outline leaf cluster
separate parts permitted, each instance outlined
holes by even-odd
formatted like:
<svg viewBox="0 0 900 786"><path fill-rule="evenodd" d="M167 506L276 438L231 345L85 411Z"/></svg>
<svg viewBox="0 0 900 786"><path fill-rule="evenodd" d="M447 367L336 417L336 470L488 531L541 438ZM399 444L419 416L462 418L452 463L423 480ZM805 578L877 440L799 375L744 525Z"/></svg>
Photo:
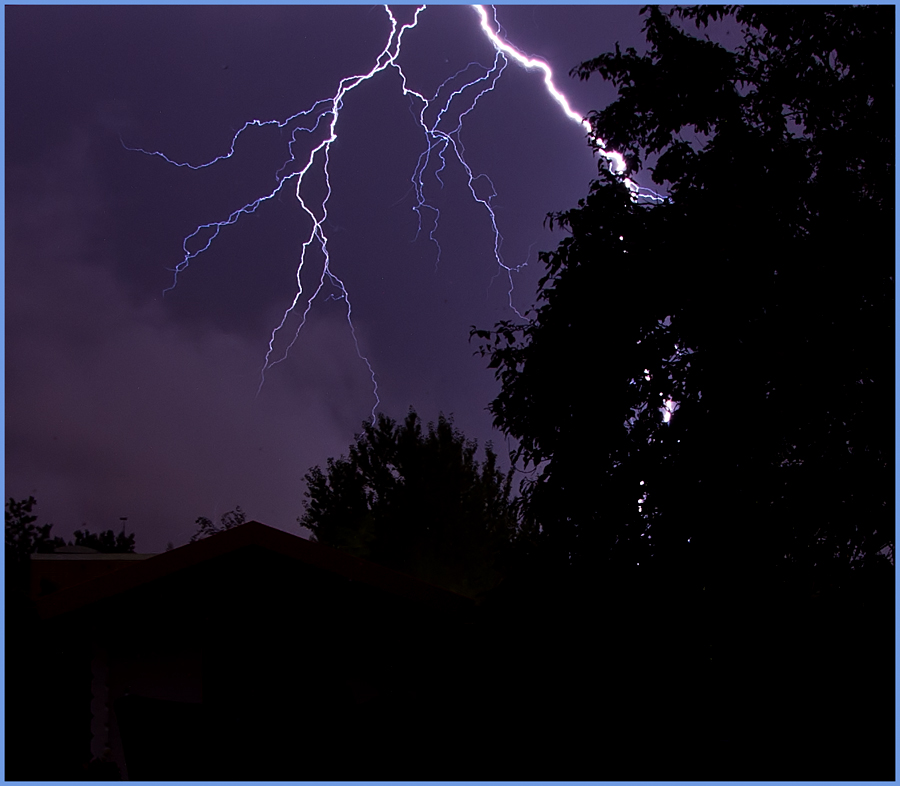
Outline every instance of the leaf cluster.
<svg viewBox="0 0 900 786"><path fill-rule="evenodd" d="M202 516L197 518L195 522L198 528L196 532L191 536L190 542L195 542L199 540L244 524L246 520L246 515L239 505L234 510L226 512L221 516L218 524L214 523L211 519Z"/></svg>
<svg viewBox="0 0 900 786"><path fill-rule="evenodd" d="M469 440L443 415L425 427L412 408L401 424L381 413L373 422L366 422L346 457L328 459L326 468L314 467L306 475L305 512L297 521L312 531L316 540L468 595L477 595L499 581L498 555L516 531L515 503L510 497L512 474L500 471L491 444L486 445L483 463L476 460L477 441Z"/></svg>
<svg viewBox="0 0 900 786"><path fill-rule="evenodd" d="M31 553L51 553L58 547L67 545L62 538L51 536L52 524L36 526L37 516L31 513L37 501L31 496L25 500L16 501L12 497L7 500L5 515L5 542L7 555L17 562L27 561Z"/></svg>
<svg viewBox="0 0 900 786"><path fill-rule="evenodd" d="M127 534L123 531L116 533L111 529L97 533L93 533L87 530L75 530L74 535L74 541L69 545L81 546L93 549L100 553L134 553L135 547L135 533Z"/></svg>

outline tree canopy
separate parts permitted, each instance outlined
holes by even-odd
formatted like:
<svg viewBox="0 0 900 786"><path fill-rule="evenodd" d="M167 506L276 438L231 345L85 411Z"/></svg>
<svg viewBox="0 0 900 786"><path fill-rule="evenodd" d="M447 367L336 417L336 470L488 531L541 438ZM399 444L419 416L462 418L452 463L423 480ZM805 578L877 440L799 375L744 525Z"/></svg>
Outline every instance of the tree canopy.
<svg viewBox="0 0 900 786"><path fill-rule="evenodd" d="M467 438L443 415L423 429L422 421L412 408L402 424L382 414L373 422L365 422L347 456L328 460L326 469L316 466L306 473L305 512L297 522L313 531L314 539L472 597L498 583L497 559L504 545L516 534L515 502L510 496L512 473L505 474L497 467L497 457L488 442L483 463L476 460L477 442Z"/></svg>
<svg viewBox="0 0 900 786"><path fill-rule="evenodd" d="M63 538L51 534L53 524L36 525L37 515L32 512L37 500L32 496L24 500L8 499L5 512L5 540L7 557L19 563L27 560L32 553L51 553L59 548L67 546L81 546L93 549L100 553L133 553L135 546L135 533L126 535L124 531L115 534L112 529L96 533L90 532L87 528L75 531L73 538L68 544Z"/></svg>
<svg viewBox="0 0 900 786"><path fill-rule="evenodd" d="M190 542L195 542L220 532L228 530L244 524L246 520L246 514L239 505L234 510L224 513L220 518L219 524L215 524L211 519L201 516L196 519L197 530L191 537Z"/></svg>
<svg viewBox="0 0 900 786"><path fill-rule="evenodd" d="M498 427L518 441L517 459L537 470L522 490L525 516L541 526L559 562L681 569L716 566L733 576L741 566L761 576L793 567L858 567L893 554L893 351L894 18L892 7L745 7L643 8L648 49L609 52L572 69L582 80L598 74L618 87L618 100L589 116L595 138L625 155L628 170L614 176L602 162L598 178L577 208L549 216L570 235L541 259L547 271L539 286L538 305L526 323L501 322L493 330L473 329L503 388L490 407ZM687 31L723 20L738 25L741 40L733 50ZM655 202L637 197L629 183L646 165L667 198Z"/></svg>

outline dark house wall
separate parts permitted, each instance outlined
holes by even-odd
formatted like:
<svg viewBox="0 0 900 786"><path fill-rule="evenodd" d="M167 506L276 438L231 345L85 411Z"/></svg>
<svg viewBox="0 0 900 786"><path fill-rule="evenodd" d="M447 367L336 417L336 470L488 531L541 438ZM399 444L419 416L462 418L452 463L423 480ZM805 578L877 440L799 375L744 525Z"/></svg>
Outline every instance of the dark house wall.
<svg viewBox="0 0 900 786"><path fill-rule="evenodd" d="M124 570L38 600L44 620L23 605L33 641L17 663L32 685L39 674L55 683L20 695L15 705L24 722L7 742L7 778L69 780L82 777L101 736L122 776L134 780L313 780L424 777L433 771L432 742L457 726L447 709L460 668L453 662L467 625L467 603L396 574L370 574L370 566L311 564L271 547L249 542L179 567L176 559L164 554L173 569L153 572L148 560L141 568L150 580L124 581ZM81 604L61 592L78 593L91 601ZM347 578L359 568L362 580ZM112 579L123 585L110 590Z"/></svg>

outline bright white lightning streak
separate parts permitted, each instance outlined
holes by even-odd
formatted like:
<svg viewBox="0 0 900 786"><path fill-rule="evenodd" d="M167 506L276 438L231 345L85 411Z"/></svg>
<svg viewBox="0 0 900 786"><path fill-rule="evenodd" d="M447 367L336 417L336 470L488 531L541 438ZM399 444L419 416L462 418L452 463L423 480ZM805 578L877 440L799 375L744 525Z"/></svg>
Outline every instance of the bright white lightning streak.
<svg viewBox="0 0 900 786"><path fill-rule="evenodd" d="M672 416L679 407L678 401L676 402L669 396L663 404L663 405L660 409L662 416L663 422L667 424L671 423Z"/></svg>
<svg viewBox="0 0 900 786"><path fill-rule="evenodd" d="M296 126L289 145L290 157L276 174L276 186L271 192L248 203L234 211L224 220L200 225L182 241L184 256L173 271L173 283L165 292L176 288L179 273L187 269L191 261L209 248L223 227L231 225L277 195L290 180L296 178L296 198L311 222L311 230L302 245L296 275L297 291L280 322L272 331L260 376L259 392L265 382L265 371L284 360L297 340L315 301L328 281L341 293L331 297L347 302L346 317L357 354L367 367L373 384L373 420L380 401L375 373L368 359L362 354L353 324L350 298L343 281L331 270L327 236L324 229L332 189L329 170L331 145L338 139L336 129L345 96L356 87L392 66L400 74L403 93L422 102L417 119L425 134L427 147L419 157L412 179L420 232L422 228L422 211L427 208L435 213L434 227L429 231L429 239L436 244L440 260L440 246L434 235L441 214L425 199L423 178L433 154L442 162L434 175L442 183L440 174L447 165L445 154L451 151L465 171L471 196L488 211L494 236L494 256L499 269L505 270L509 281L509 306L520 316L512 301L513 285L512 274L521 268L506 265L500 253L501 238L492 204L496 191L486 174L475 175L466 162L460 135L464 117L472 111L481 97L492 90L506 66L508 56L525 68L543 70L545 87L568 118L580 124L597 150L609 161L611 171L621 175L627 165L619 152L607 150L603 141L593 136L590 123L571 109L566 97L554 86L551 68L541 60L528 57L500 37L494 8L492 29L486 7L478 5L473 7L479 15L481 28L496 50L494 62L490 68L473 63L445 80L430 99L408 87L406 75L397 62L404 32L415 27L424 5L416 8L412 22L399 25L389 6L384 7L392 26L387 42L369 72L342 79L335 94L283 120L249 120L233 136L229 152L199 165L174 161L160 152L128 147L122 142L126 149L160 157L172 165L197 170L205 168L234 155L237 138L249 128L273 125L282 128L303 118L316 117L312 127ZM321 250L325 262L317 286L307 302L294 336L280 358L272 360L276 338L304 295L301 277L309 249L316 246ZM293 154L298 132L314 133L326 116L330 116L327 137L310 150L301 168L283 174L290 164L299 162ZM327 191L320 203L312 208L301 195L303 180L315 163L320 158ZM483 70L483 75L465 82L447 96L432 125L425 121L425 114L436 102L442 90L473 67ZM455 100L469 94L454 126L450 130L439 128ZM624 178L634 198L664 199ZM478 196L475 185L483 177L490 184L491 196ZM192 251L189 247L205 230L210 232L204 243Z"/></svg>
<svg viewBox="0 0 900 786"><path fill-rule="evenodd" d="M377 380L369 360L361 353L352 318L352 306L344 283L330 269L330 259L323 225L327 218L327 205L332 191L329 174L329 159L330 147L337 139L336 128L345 95L360 84L393 64L399 54L403 33L416 25L423 6L416 8L412 22L400 26L398 32L398 24L389 7L385 6L391 25L391 32L384 49L377 59L376 64L367 74L348 77L342 80L337 91L331 101L331 120L328 137L310 152L306 164L297 174L296 197L302 208L309 216L312 222L312 228L309 236L302 246L301 256L296 275L297 292L290 306L285 310L282 320L272 332L260 377L259 393L265 380L265 371L286 358L305 324L312 305L324 286L326 277L341 290L341 298L347 303L347 319L358 355L368 368L372 381L375 400L371 413L373 420L379 403ZM283 328L289 316L295 309L303 292L301 277L308 249L317 241L325 260L318 286L308 301L293 339L285 350L282 357L270 363L277 333ZM322 150L324 158L323 167L326 183L326 194L319 207L323 218L319 219L302 198L301 189L304 177L312 166L316 156Z"/></svg>
<svg viewBox="0 0 900 786"><path fill-rule="evenodd" d="M500 37L499 32L500 26L496 19L496 9L491 5L494 15L493 24L496 29L492 29L486 7L482 5L472 6L478 14L482 30L497 50L509 56L526 69L540 69L544 75L544 83L549 93L562 109L566 116L583 127L587 133L591 142L602 156L606 158L613 173L621 175L626 169L626 161L620 152L606 149L606 143L598 137L593 136L593 130L589 121L572 109L567 99L554 84L552 71L547 63L537 58L529 57ZM654 201L666 201L665 197L639 186L629 178L623 178L634 199L646 199Z"/></svg>
<svg viewBox="0 0 900 786"><path fill-rule="evenodd" d="M544 83L549 93L559 105L567 117L581 125L588 134L592 135L593 131L589 122L571 108L567 99L554 85L552 71L548 64L540 59L528 57L499 36L499 24L494 13L494 25L498 30L492 30L487 10L482 4L473 6L479 16L481 28L496 49L509 56L526 69L540 69L544 75ZM610 163L611 170L616 173L622 173L626 167L625 159L616 151L606 151L604 141L597 138L590 137L596 143L600 152Z"/></svg>

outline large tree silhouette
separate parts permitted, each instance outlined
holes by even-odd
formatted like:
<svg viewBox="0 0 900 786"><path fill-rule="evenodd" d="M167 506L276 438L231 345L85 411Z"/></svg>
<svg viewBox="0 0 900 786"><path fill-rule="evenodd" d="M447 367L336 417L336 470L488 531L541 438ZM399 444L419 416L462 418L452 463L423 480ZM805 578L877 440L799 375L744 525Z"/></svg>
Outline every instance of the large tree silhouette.
<svg viewBox="0 0 900 786"><path fill-rule="evenodd" d="M484 462L476 461L477 442L467 439L443 414L426 428L412 409L401 424L382 414L373 422L366 422L346 458L329 459L325 472L318 466L307 472L306 511L297 521L312 531L316 540L474 597L499 581L498 557L517 532L514 502L510 497L511 473L504 474L497 466L497 458L490 445L486 445Z"/></svg>
<svg viewBox="0 0 900 786"><path fill-rule="evenodd" d="M519 441L519 459L538 470L524 489L525 513L542 527L559 564L610 564L635 570L663 567L706 583L716 571L730 580L777 578L807 566L819 575L881 561L892 552L894 172L894 16L891 7L726 7L644 11L647 54L616 49L572 70L584 80L596 74L618 86L618 100L590 117L594 134L625 155L632 178L646 164L669 198L657 204L634 199L627 181L604 170L578 208L549 217L571 233L555 250L540 257L547 268L530 321L475 331L503 388L491 406L497 426ZM733 51L686 31L721 19L738 24L743 38Z"/></svg>
<svg viewBox="0 0 900 786"><path fill-rule="evenodd" d="M576 702L541 714L569 718L583 706L602 708L592 739L615 739L603 777L664 779L893 778L893 708L863 709L893 674L894 199L894 8L770 7L644 10L647 54L617 49L574 68L575 76L608 78L618 89L618 100L590 117L594 135L625 155L629 171L618 177L604 169L577 208L549 217L570 232L554 251L540 255L546 269L529 321L473 330L502 387L491 408L497 426L518 443L518 461L532 471L521 492L525 520L542 529L547 563L535 572L566 588L559 602L546 604L540 625L535 612L546 592L523 593L526 623L554 646L531 660L552 675L574 674ZM626 177L648 184L646 168L667 198L659 203L636 198ZM725 22L733 50L702 37L703 25Z"/></svg>

